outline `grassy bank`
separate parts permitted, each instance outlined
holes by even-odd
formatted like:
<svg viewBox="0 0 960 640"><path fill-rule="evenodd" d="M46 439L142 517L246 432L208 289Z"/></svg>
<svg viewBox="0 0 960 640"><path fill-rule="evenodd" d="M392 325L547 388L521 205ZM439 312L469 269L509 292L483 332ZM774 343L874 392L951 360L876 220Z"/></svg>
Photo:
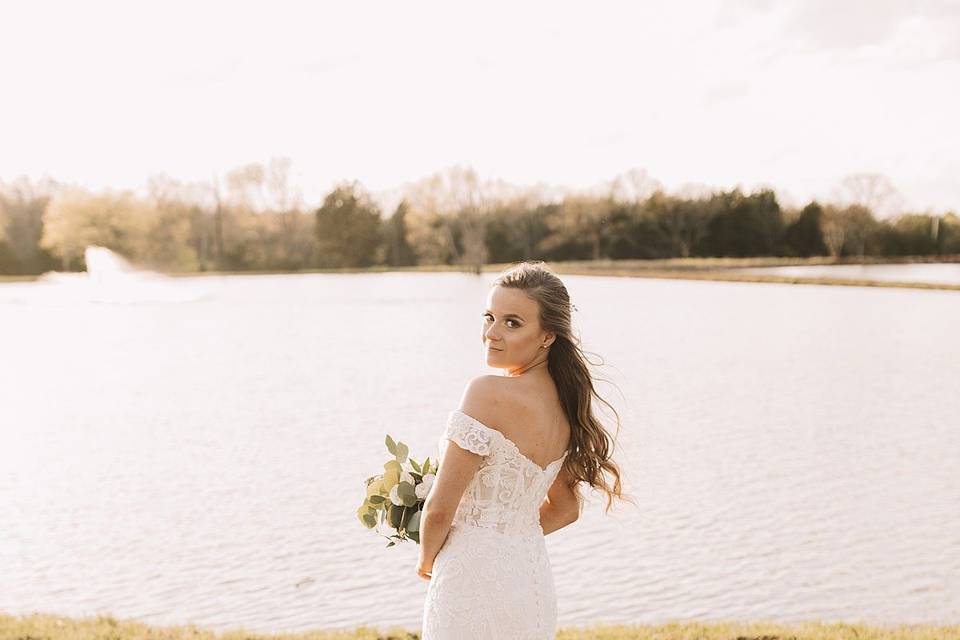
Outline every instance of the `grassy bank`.
<svg viewBox="0 0 960 640"><path fill-rule="evenodd" d="M932 289L960 291L960 284L885 281L834 277L804 277L735 273L730 269L791 266L863 264L960 263L960 255L912 256L846 258L816 257L804 258L765 257L745 258L681 258L650 260L550 261L559 274L654 278L661 279L705 280L772 283ZM376 273L393 271L428 272L473 272L475 268L463 265L420 265L409 267L376 266L361 268L313 269L295 271L210 271L166 274L177 277L244 275L249 276L261 275L323 273ZM0 283L36 280L38 276L0 276ZM482 272L499 272L512 263L496 263L481 266Z"/></svg>
<svg viewBox="0 0 960 640"><path fill-rule="evenodd" d="M781 258L696 258L647 261L638 260L555 263L556 269L560 274L690 280L711 280L715 281L818 285L924 289L960 291L960 284L876 280L836 277L806 277L733 272L729 269L789 266L858 264L907 264L933 262L928 260L898 261L853 261L821 258L795 259ZM943 262L960 262L951 258Z"/></svg>
<svg viewBox="0 0 960 640"><path fill-rule="evenodd" d="M556 640L891 640L960 640L960 625L944 626L920 625L876 626L861 624L831 623L808 623L786 624L758 622L752 623L677 623L659 625L599 626L560 629ZM259 634L238 630L217 633L192 626L150 626L130 620L120 620L107 616L76 618L42 614L21 616L0 615L0 640L419 640L419 633L396 628L379 634L375 629L360 627L350 631L315 631L292 634Z"/></svg>

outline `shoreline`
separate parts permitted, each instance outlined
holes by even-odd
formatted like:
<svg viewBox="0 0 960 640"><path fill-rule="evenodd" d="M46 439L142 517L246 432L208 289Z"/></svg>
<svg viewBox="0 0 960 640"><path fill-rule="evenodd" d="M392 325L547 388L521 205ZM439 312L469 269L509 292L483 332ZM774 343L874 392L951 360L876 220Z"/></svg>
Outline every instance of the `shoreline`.
<svg viewBox="0 0 960 640"><path fill-rule="evenodd" d="M787 276L732 272L728 269L798 266L851 265L943 264L960 263L960 253L940 256L913 256L846 258L814 257L810 258L761 257L749 258L676 258L649 260L547 261L561 275L582 275L668 279L840 286L855 286L960 291L960 284L861 279L856 278ZM268 275L372 273L395 272L460 272L477 273L477 267L469 265L432 265L398 266L377 265L369 267L290 270L167 272L158 272L170 277L209 277L243 275L249 276ZM32 282L40 279L41 275L0 275L0 284L10 282ZM494 272L498 273L514 263L489 263L481 266L480 271L484 273Z"/></svg>
<svg viewBox="0 0 960 640"><path fill-rule="evenodd" d="M760 621L752 622L685 622L671 620L661 624L621 625L594 625L583 627L560 627L556 636L557 640L685 640L693 638L700 640L829 640L854 637L858 640L960 640L960 625L894 624L889 625L836 622L816 622L784 623ZM106 615L83 617L60 616L54 614L32 613L19 616L0 614L0 640L24 640L28 638L51 640L228 640L419 640L420 630L391 627L383 631L367 626L358 626L348 630L315 630L293 633L251 633L240 627L219 632L192 625L158 626L146 624L133 619L121 619Z"/></svg>

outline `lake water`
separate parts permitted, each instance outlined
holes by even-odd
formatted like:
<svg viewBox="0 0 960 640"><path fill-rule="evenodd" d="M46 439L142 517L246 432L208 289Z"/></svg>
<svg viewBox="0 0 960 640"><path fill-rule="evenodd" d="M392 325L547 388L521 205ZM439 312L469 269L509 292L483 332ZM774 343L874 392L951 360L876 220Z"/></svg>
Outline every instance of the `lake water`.
<svg viewBox="0 0 960 640"><path fill-rule="evenodd" d="M842 278L864 280L935 283L940 284L960 284L960 263L914 263L910 264L876 264L816 265L801 265L774 267L759 267L728 269L733 272L792 277L827 278Z"/></svg>
<svg viewBox="0 0 960 640"><path fill-rule="evenodd" d="M416 549L412 543L393 548L355 519L366 479L386 460L385 433L407 443L417 458L436 455L436 442L468 379L485 372L479 333L485 295L494 274L386 273L203 277L127 283L104 294L78 281L0 284L0 612L110 613L158 624L194 623L217 630L243 626L259 632L400 625L417 631L427 583L415 575ZM636 506L622 504L608 517L595 493L579 522L546 537L556 582L560 626L683 620L837 620L879 622L960 622L960 294L948 291L566 276L586 349L603 357L599 389L622 413L618 458Z"/></svg>

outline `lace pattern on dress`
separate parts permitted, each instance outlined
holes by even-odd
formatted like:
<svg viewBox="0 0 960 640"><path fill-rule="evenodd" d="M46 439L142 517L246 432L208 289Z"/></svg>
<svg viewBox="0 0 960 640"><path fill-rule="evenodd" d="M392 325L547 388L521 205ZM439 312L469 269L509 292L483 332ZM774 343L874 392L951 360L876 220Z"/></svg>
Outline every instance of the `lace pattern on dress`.
<svg viewBox="0 0 960 640"><path fill-rule="evenodd" d="M487 456L490 452L492 437L489 428L482 426L479 422L471 420L456 419L453 415L447 424L444 437L453 441L462 448L482 456Z"/></svg>
<svg viewBox="0 0 960 640"><path fill-rule="evenodd" d="M551 463L544 469L523 455L512 441L502 434L459 410L449 412L445 431L440 441L441 462L447 438L461 447L484 457L474 477L464 492L453 520L454 524L460 523L494 529L503 532L542 532L539 521L539 509L566 455Z"/></svg>

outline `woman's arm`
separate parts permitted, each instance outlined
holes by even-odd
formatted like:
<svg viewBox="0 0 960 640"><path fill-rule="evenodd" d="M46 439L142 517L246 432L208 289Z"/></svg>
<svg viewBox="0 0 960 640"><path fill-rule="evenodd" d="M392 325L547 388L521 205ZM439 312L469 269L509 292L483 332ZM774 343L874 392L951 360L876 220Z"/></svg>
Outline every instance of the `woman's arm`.
<svg viewBox="0 0 960 640"><path fill-rule="evenodd" d="M425 501L419 528L420 533L419 558L417 572L420 577L429 580L435 558L445 541L461 498L471 480L478 470L484 456L471 452L448 440L445 451L434 482Z"/></svg>
<svg viewBox="0 0 960 640"><path fill-rule="evenodd" d="M562 511L547 500L545 500L540 508L540 524L543 530L543 534L547 535L576 521L576 516Z"/></svg>
<svg viewBox="0 0 960 640"><path fill-rule="evenodd" d="M445 541L450 529L452 521L452 514L440 513L429 511L425 505L419 526L420 536L419 554L417 572L420 577L430 580L432 572L434 559Z"/></svg>
<svg viewBox="0 0 960 640"><path fill-rule="evenodd" d="M540 524L545 535L571 524L578 519L581 505L579 493L576 488L576 483L571 483L572 479L564 465L548 491L547 497L540 507Z"/></svg>
<svg viewBox="0 0 960 640"><path fill-rule="evenodd" d="M426 498L420 524L420 548L417 572L420 577L429 580L435 558L445 541L461 499L469 484L478 471L484 457L462 447L448 439L445 450L433 485ZM460 399L459 409L468 415L475 416L482 421L486 416L486 409L497 404L498 395L502 395L499 376L481 375L468 382Z"/></svg>

